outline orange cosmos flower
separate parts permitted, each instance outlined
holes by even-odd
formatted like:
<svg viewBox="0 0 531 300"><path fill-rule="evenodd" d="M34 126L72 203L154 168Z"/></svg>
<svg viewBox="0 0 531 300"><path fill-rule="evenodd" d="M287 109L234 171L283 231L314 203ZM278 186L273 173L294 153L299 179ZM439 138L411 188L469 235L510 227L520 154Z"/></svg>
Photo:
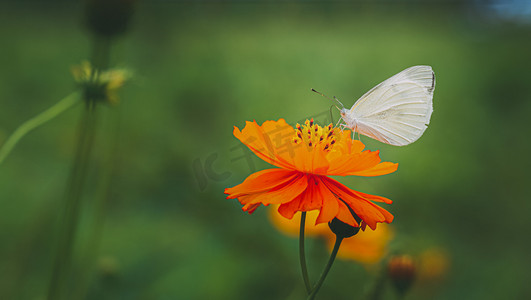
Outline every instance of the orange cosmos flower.
<svg viewBox="0 0 531 300"><path fill-rule="evenodd" d="M316 224L328 222L335 218L354 227L360 226L352 214L351 210L366 224L374 230L378 222L390 223L394 218L389 212L372 202L393 203L389 199L352 190L335 180L328 177L330 175L345 176L349 175L366 176L377 176L392 173L397 169L397 163L381 162L378 151L363 151L365 145L359 141L351 139L351 132L347 130L343 131L330 125L323 128L308 119L302 127L298 123L296 128L290 127L283 118L277 121L266 121L261 126L255 122L246 122L245 128L241 131L235 126L234 135L260 158L278 168L262 170L251 175L242 183L232 188L224 189L228 199L238 199L243 206L243 210L252 213L261 205L280 204L278 211L282 216L291 219L297 211L309 211L316 210L320 212L316 220Z"/></svg>

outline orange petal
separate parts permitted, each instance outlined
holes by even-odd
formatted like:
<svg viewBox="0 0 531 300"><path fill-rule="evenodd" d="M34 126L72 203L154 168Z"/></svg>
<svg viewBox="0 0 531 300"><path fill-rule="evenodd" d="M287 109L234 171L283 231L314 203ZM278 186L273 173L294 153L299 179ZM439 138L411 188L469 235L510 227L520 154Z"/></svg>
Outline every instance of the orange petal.
<svg viewBox="0 0 531 300"><path fill-rule="evenodd" d="M321 208L323 201L319 193L319 180L314 176L310 175L306 175L308 184L306 190L291 202L286 202L279 207L279 213L286 217L290 220L297 211L307 211L318 210Z"/></svg>
<svg viewBox="0 0 531 300"><path fill-rule="evenodd" d="M365 146L361 141L357 140L352 140L351 137L352 133L348 130L344 130L343 132L337 132L341 130L337 129L335 134L337 138L336 143L332 149L327 155L327 159L330 161L352 154L361 153Z"/></svg>
<svg viewBox="0 0 531 300"><path fill-rule="evenodd" d="M341 201L337 201L338 205L339 209L338 208L338 213L336 216L336 218L345 223L350 225L354 227L358 227L359 225L357 221L354 218L352 214L346 204Z"/></svg>
<svg viewBox="0 0 531 300"><path fill-rule="evenodd" d="M352 140L352 131L350 130L342 130L338 128L334 129L334 135L336 136L336 140L339 144L336 144L336 148L340 146L342 151L345 153L356 152L360 152L363 150L364 146L360 141L356 140ZM361 149L357 148L361 145ZM353 150L359 150L357 151L351 151Z"/></svg>
<svg viewBox="0 0 531 300"><path fill-rule="evenodd" d="M326 152L322 151L317 151L317 149L313 151L313 155L311 163L311 172L314 174L327 174L330 167L330 164L326 156Z"/></svg>
<svg viewBox="0 0 531 300"><path fill-rule="evenodd" d="M336 181L330 178L324 178L325 184L329 187L331 191L349 205L352 209L370 228L374 230L377 222L384 222L389 223L393 220L393 216L389 212L366 199L359 196L347 187ZM339 219L344 222L344 219Z"/></svg>
<svg viewBox="0 0 531 300"><path fill-rule="evenodd" d="M302 198L303 197L299 196L298 197L293 200L293 201L286 203L283 204L279 206L278 211L280 214L286 218L291 220L295 214L298 210Z"/></svg>
<svg viewBox="0 0 531 300"><path fill-rule="evenodd" d="M362 152L365 147L365 146L361 141L357 140L353 140L350 144L349 153L351 153ZM350 132L349 134L351 134Z"/></svg>
<svg viewBox="0 0 531 300"><path fill-rule="evenodd" d="M339 208L338 200L336 196L330 191L322 181L319 177L318 192L322 200L322 206L319 215L316 220L315 224L326 223L332 220L338 214Z"/></svg>
<svg viewBox="0 0 531 300"><path fill-rule="evenodd" d="M307 175L308 182L308 186L305 192L300 196L304 197L301 200L301 204L298 211L309 211L321 208L323 201L319 193L319 185L320 181L315 177L317 176Z"/></svg>
<svg viewBox="0 0 531 300"><path fill-rule="evenodd" d="M274 204L281 204L286 203L291 201L303 193L306 189L308 185L307 177L301 173L297 173L295 177L289 181L283 184L276 187L270 191L259 194L248 203L261 203L265 205Z"/></svg>
<svg viewBox="0 0 531 300"><path fill-rule="evenodd" d="M294 154L293 162L296 169L302 172L311 172L311 154L308 148L306 145L300 144L294 149L295 156Z"/></svg>
<svg viewBox="0 0 531 300"><path fill-rule="evenodd" d="M245 195L256 193L265 192L270 190L278 186L283 184L297 176L297 173L293 171L281 169L267 169L252 174L245 179L242 183L234 187L225 189L225 194L230 195L226 198L233 199Z"/></svg>
<svg viewBox="0 0 531 300"><path fill-rule="evenodd" d="M250 214L251 214L261 205L259 204L247 204L242 207L242 210L248 212Z"/></svg>
<svg viewBox="0 0 531 300"><path fill-rule="evenodd" d="M293 166L288 163L284 161L277 160L276 152L275 148L270 138L258 124L254 121L255 122L246 122L246 125L241 132L236 126L233 132L234 136L240 140L244 144L249 147L249 149L259 157L265 161L273 165L283 168L293 169Z"/></svg>
<svg viewBox="0 0 531 300"><path fill-rule="evenodd" d="M369 201L383 202L387 204L392 204L392 200L389 199L381 196L374 195L368 194L353 190L349 188L341 183L330 178L326 178L329 180L334 182L333 184L335 185L351 196L363 199Z"/></svg>
<svg viewBox="0 0 531 300"><path fill-rule="evenodd" d="M377 176L389 174L396 171L398 167L398 163L386 162L382 162L371 168L365 170L353 172L345 174L345 175L366 176Z"/></svg>
<svg viewBox="0 0 531 300"><path fill-rule="evenodd" d="M356 197L362 198L369 201L382 202L388 204L392 204L393 201L387 198L380 196L368 194L357 191L350 189L348 189L351 194Z"/></svg>
<svg viewBox="0 0 531 300"><path fill-rule="evenodd" d="M245 207L241 208L245 211L248 211L251 206L255 205L255 203L251 203L251 201L259 195L261 194L250 194L252 195L240 196L238 199L238 201ZM251 214L254 209L250 212Z"/></svg>
<svg viewBox="0 0 531 300"><path fill-rule="evenodd" d="M310 161L309 156L311 153L305 145L301 144L294 144L293 139L295 136L295 129L283 119L279 119L279 121L267 121L263 123L262 128L272 142L272 145L275 150L275 156L278 161L281 162L289 168L305 172L312 169L304 167Z"/></svg>
<svg viewBox="0 0 531 300"><path fill-rule="evenodd" d="M379 151L372 152L367 150L360 153L349 154L345 154L343 157L339 157L331 161L330 162L330 168L327 175L335 175L344 176L354 172L358 172L373 168L378 164L381 160L379 156Z"/></svg>
<svg viewBox="0 0 531 300"><path fill-rule="evenodd" d="M376 224L385 222L387 223L391 223L394 217L388 211L377 205L369 201L353 201L353 197L350 201L346 200L346 201L358 215L372 230L376 230Z"/></svg>

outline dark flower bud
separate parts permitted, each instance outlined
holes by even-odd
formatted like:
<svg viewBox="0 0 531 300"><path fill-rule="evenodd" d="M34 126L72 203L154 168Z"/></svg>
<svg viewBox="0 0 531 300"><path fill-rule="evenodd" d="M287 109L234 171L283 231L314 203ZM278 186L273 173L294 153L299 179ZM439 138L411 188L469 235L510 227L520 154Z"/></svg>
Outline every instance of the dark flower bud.
<svg viewBox="0 0 531 300"><path fill-rule="evenodd" d="M416 274L416 267L414 262L411 256L407 255L398 255L391 258L388 263L388 274L395 288L399 294L405 294L409 289L414 281Z"/></svg>
<svg viewBox="0 0 531 300"><path fill-rule="evenodd" d="M137 0L87 0L87 6L86 10L87 18L87 26L95 34L103 36L114 36L122 34L127 30L129 20L133 12L134 5Z"/></svg>
<svg viewBox="0 0 531 300"><path fill-rule="evenodd" d="M333 233L337 235L338 237L345 238L351 237L358 233L360 229L360 227L355 227L345 223L336 218L333 219L333 220L328 223L329 227Z"/></svg>
<svg viewBox="0 0 531 300"><path fill-rule="evenodd" d="M333 233L337 235L338 237L345 238L351 237L355 235L359 232L360 228L360 226L356 227L350 225L343 222L336 218L332 219L328 224ZM349 210L349 211L359 225L363 224L362 223L362 220L353 210L349 205L346 205Z"/></svg>

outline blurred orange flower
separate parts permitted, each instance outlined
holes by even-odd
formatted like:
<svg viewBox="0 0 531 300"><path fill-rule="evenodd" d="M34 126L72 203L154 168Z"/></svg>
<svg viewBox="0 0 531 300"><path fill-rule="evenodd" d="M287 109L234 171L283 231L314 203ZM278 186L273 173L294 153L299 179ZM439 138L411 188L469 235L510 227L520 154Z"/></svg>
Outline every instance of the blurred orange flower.
<svg viewBox="0 0 531 300"><path fill-rule="evenodd" d="M252 213L261 205L279 204L278 213L291 220L297 211L319 211L315 224L328 222L335 218L354 227L367 225L374 230L379 222L391 223L393 216L388 212L371 201L393 203L389 199L352 190L335 180L328 177L330 175L346 176L350 175L365 176L377 176L392 173L397 169L398 164L380 161L379 151L362 151L365 147L363 143L351 139L351 132L347 130L343 131L330 125L325 127L314 124L313 120L307 120L303 126L298 125L294 128L287 124L284 119L277 121L266 121L261 126L255 122L247 122L245 128L241 131L235 126L234 135L261 159L279 168L267 169L252 174L242 183L232 188L224 189L228 199L238 199L243 206L243 210ZM354 217L351 210L362 220L363 224L359 224Z"/></svg>
<svg viewBox="0 0 531 300"><path fill-rule="evenodd" d="M368 266L379 262L386 254L388 245L394 235L393 231L390 225L383 223L378 226L378 230L361 232L349 238L343 239L341 246L336 257L346 260L353 260ZM326 224L320 224L314 225L312 221L315 221L318 215L318 211L314 210L307 213L306 218L307 221L305 229L306 236L322 237L326 239L329 249L332 250L335 240L335 235ZM283 217L274 209L269 211L269 217L273 225L281 232L289 236L296 237L299 235L300 225L300 212L296 212L296 217L290 220Z"/></svg>
<svg viewBox="0 0 531 300"><path fill-rule="evenodd" d="M450 257L448 253L445 249L441 248L433 247L422 252L420 256L420 262L419 279L427 281L438 281L444 279L444 278L448 272L450 265Z"/></svg>
<svg viewBox="0 0 531 300"><path fill-rule="evenodd" d="M276 209L271 209L269 212L269 217L272 224L281 232L289 236L295 237L299 237L300 229L300 212L296 213L294 218L290 219L287 219L278 213ZM319 213L317 210L307 212L306 216L305 229L305 236L321 236L330 235L331 237L335 237L326 223L314 224L317 218ZM279 205L275 205L277 209Z"/></svg>
<svg viewBox="0 0 531 300"><path fill-rule="evenodd" d="M342 241L341 247L338 252L337 257L343 259L354 260L362 263L368 265L374 264L380 261L387 253L387 247L389 243L393 238L394 234L390 225L382 224L378 228L378 230L370 231L361 231L355 235ZM332 233L326 236L328 243L329 249L332 250L335 242L335 237Z"/></svg>

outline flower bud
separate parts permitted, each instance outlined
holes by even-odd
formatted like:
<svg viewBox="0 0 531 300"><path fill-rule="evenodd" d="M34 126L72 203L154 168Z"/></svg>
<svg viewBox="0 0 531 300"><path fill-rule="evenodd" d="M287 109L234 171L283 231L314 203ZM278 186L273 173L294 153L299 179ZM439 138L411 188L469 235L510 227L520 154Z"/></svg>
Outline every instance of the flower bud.
<svg viewBox="0 0 531 300"><path fill-rule="evenodd" d="M87 6L86 10L87 18L87 26L94 34L105 36L114 36L122 34L127 30L129 20L133 12L133 7L136 0L87 0Z"/></svg>
<svg viewBox="0 0 531 300"><path fill-rule="evenodd" d="M333 233L337 235L338 237L345 238L351 237L355 235L359 232L360 228L361 227L355 227L345 223L336 218L333 219L333 220L328 223L329 227Z"/></svg>
<svg viewBox="0 0 531 300"><path fill-rule="evenodd" d="M391 258L388 263L388 274L395 288L399 294L404 294L408 291L412 284L416 276L416 267L414 262L411 256L407 255L398 255Z"/></svg>

